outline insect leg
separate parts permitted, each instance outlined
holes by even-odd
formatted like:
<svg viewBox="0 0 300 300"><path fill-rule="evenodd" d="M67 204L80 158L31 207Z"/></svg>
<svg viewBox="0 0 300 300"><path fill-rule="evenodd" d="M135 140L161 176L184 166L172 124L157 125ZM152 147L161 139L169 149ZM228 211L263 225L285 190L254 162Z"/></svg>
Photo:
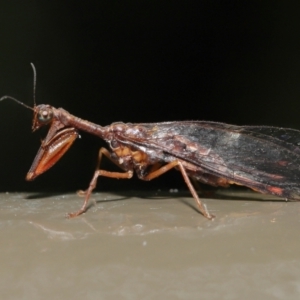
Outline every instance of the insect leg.
<svg viewBox="0 0 300 300"><path fill-rule="evenodd" d="M164 166L142 177L141 179L146 180L151 180L165 173L175 167L179 167L179 168L184 179L194 199L199 210L205 217L209 219L213 219L215 217L209 213L205 205L201 201L198 196L188 176L184 167L180 161L176 160L172 162L171 162Z"/></svg>
<svg viewBox="0 0 300 300"><path fill-rule="evenodd" d="M123 179L128 179L132 178L133 174L133 170L129 170L125 172L112 172L104 170L99 169L100 165L103 155L105 156L118 166L122 168L123 167L119 165L117 161L113 160L110 155L110 152L105 148L101 148L99 152L99 154L95 172L87 190L83 192L84 191L79 191L79 195L84 195L85 197L84 202L82 206L77 212L67 214L69 215L67 216L71 218L77 216L85 212L87 207L88 202L91 194L94 188L96 187L97 179L99 176L103 176L112 178Z"/></svg>

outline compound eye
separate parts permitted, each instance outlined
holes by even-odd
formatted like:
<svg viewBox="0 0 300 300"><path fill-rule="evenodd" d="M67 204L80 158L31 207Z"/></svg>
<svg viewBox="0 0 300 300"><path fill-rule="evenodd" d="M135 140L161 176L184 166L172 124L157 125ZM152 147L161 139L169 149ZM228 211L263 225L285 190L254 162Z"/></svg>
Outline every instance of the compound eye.
<svg viewBox="0 0 300 300"><path fill-rule="evenodd" d="M47 123L51 121L53 117L53 113L51 109L41 109L43 110L39 111L38 116L38 121L42 123Z"/></svg>

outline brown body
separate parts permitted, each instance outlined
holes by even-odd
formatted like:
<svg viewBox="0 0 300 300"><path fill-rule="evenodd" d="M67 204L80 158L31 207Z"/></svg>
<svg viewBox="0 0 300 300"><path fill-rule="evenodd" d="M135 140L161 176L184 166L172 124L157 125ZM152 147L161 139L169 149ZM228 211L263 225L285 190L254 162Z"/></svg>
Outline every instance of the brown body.
<svg viewBox="0 0 300 300"><path fill-rule="evenodd" d="M104 127L76 117L61 108L57 109L48 105L39 105L34 108L33 131L44 125L50 124L50 128L47 136L43 142L27 175L26 180L32 180L55 164L69 148L78 136L77 130L83 130L104 139L110 146L110 151L104 148L100 148L97 167L88 189L84 192L85 198L82 208L78 211L68 215L72 217L85 212L89 198L99 176L128 179L132 177L134 171L141 180L150 180L159 176L171 169L176 168L181 172L186 183L194 198L200 212L209 219L213 218L199 198L190 181L190 177L209 185L226 187L230 184L236 184L248 186L254 190L296 200L300 200L300 188L298 182L300 175L300 159L295 145L300 134L298 130L268 127L235 126L226 124L210 122L174 122L139 124L114 123ZM100 165L103 155L120 167L124 172L112 172L100 169ZM285 142L286 137L290 137L289 143ZM260 155L255 157L255 151Z"/></svg>
<svg viewBox="0 0 300 300"><path fill-rule="evenodd" d="M300 200L300 130L262 126L238 126L215 122L195 121L152 123L144 124L116 123L103 127L94 123L76 117L61 108L57 109L49 105L36 105L32 108L10 96L2 96L0 100L10 99L34 111L33 131L45 125L50 125L49 131L38 152L26 177L27 180L32 180L53 166L64 154L70 147L78 136L77 130L82 130L104 139L110 146L110 151L105 148L100 149L96 170L87 191L79 193L85 196L83 206L77 212L69 214L70 217L77 216L86 211L89 198L99 176L128 179L132 177L134 171L141 180L151 180L174 168L180 171L201 213L209 219L214 219L199 198L189 178L193 178L199 181L215 186L226 187L231 184L244 185L258 192L276 195L285 199ZM103 155L120 167L124 172L112 172L100 169L100 165ZM34 97L35 99L36 76L35 66L31 63L34 73Z"/></svg>

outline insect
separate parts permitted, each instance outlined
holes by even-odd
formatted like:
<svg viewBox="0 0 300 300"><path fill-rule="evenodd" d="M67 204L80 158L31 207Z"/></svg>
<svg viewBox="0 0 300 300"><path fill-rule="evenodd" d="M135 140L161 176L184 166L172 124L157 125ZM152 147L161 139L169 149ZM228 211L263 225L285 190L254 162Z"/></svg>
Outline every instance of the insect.
<svg viewBox="0 0 300 300"><path fill-rule="evenodd" d="M232 184L243 185L261 193L270 194L293 200L300 200L300 131L292 129L263 126L238 126L221 123L201 121L193 121L133 124L118 122L104 127L72 115L64 109L42 104L32 108L10 96L3 96L0 100L11 99L32 110L34 114L32 127L34 131L45 125L50 126L47 136L42 142L25 180L32 180L53 166L67 151L79 135L78 130L85 131L101 138L108 143L110 150L104 148L100 149L95 172L87 190L81 193L85 197L82 207L77 211L68 215L73 218L85 212L92 192L95 187L99 176L121 179L130 179L135 172L140 179L148 181L161 175L174 168L180 171L195 201L200 213L210 220L215 217L208 212L205 204L200 200L190 178L214 186L226 187ZM122 172L113 172L101 169L101 161L104 156L121 168ZM36 83L36 72L32 63L34 74L34 96Z"/></svg>

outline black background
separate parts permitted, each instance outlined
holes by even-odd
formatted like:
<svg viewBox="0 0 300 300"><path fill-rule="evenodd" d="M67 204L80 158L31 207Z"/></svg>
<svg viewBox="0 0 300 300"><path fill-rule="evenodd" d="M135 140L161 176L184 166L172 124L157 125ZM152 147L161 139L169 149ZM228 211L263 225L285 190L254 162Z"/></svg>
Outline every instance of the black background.
<svg viewBox="0 0 300 300"><path fill-rule="evenodd" d="M37 102L62 107L77 116L105 126L116 121L133 122L153 122L183 120L210 120L244 125L255 124L300 128L299 108L300 90L300 49L299 44L300 30L300 4L280 1L97 1L8 1L0 6L0 95L11 95L32 106L32 73L30 62L35 64L37 71ZM87 187L93 172L99 147L106 144L99 139L84 133L58 164L33 182L26 182L24 178L47 130L41 130L31 135L31 125L32 111L7 100L0 103L0 191L43 190L74 190ZM183 186L181 175L173 172L151 183L105 179L101 179L101 190L124 188L173 188Z"/></svg>

